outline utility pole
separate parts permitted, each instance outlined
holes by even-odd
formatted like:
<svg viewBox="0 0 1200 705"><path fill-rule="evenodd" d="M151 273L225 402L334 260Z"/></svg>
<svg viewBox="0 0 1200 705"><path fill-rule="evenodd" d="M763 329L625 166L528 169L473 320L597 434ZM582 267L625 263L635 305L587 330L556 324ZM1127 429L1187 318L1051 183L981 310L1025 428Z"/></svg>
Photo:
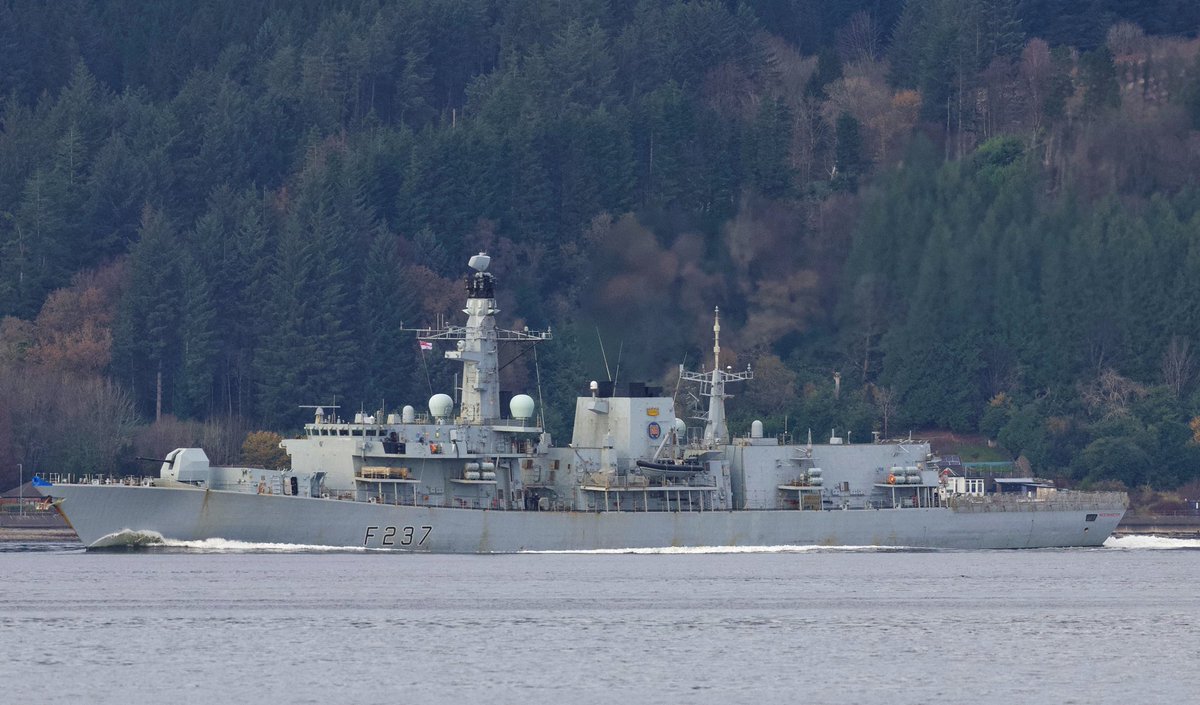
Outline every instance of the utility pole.
<svg viewBox="0 0 1200 705"><path fill-rule="evenodd" d="M23 486L23 463L17 463L19 470L19 485L18 489L19 511L20 516L24 516Z"/></svg>

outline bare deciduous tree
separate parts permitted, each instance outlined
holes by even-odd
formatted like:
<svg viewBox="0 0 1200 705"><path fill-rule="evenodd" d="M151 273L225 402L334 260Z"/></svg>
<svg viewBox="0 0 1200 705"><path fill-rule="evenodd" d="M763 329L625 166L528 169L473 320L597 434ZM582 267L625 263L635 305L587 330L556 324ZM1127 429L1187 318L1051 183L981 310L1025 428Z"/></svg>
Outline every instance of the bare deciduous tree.
<svg viewBox="0 0 1200 705"><path fill-rule="evenodd" d="M889 388L872 385L870 389L872 400L881 417L883 438L888 438L890 421L895 415L898 410L899 403L893 390Z"/></svg>
<svg viewBox="0 0 1200 705"><path fill-rule="evenodd" d="M843 62L849 62L865 60L874 62L879 58L882 32L878 23L871 14L863 10L854 13L843 27L836 31L837 50Z"/></svg>
<svg viewBox="0 0 1200 705"><path fill-rule="evenodd" d="M1027 122L1035 134L1041 129L1045 102L1053 67L1049 44L1040 38L1034 38L1027 43L1022 52L1019 67L1019 72L1025 87L1028 112Z"/></svg>
<svg viewBox="0 0 1200 705"><path fill-rule="evenodd" d="M1187 386L1192 374L1193 361L1190 352L1190 342L1178 336L1172 336L1161 360L1161 367L1164 383L1175 397L1180 397Z"/></svg>
<svg viewBox="0 0 1200 705"><path fill-rule="evenodd" d="M1088 411L1095 416L1106 417L1118 416L1128 414L1132 402L1145 396L1148 392L1144 386L1121 375L1111 368L1104 368L1093 382L1079 385L1080 397Z"/></svg>
<svg viewBox="0 0 1200 705"><path fill-rule="evenodd" d="M1119 57L1140 54L1146 50L1147 46L1145 31L1138 25L1128 21L1122 21L1113 25L1108 31L1106 37L1106 46L1114 57Z"/></svg>

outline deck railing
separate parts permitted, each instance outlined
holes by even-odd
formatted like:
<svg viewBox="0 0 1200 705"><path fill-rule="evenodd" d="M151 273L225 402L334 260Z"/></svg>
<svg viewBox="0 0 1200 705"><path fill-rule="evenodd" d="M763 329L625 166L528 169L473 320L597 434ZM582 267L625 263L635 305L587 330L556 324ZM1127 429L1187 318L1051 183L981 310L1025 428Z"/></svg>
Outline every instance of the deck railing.
<svg viewBox="0 0 1200 705"><path fill-rule="evenodd" d="M1045 498L1034 498L1021 495L953 496L947 498L945 504L956 511L965 512L995 512L1085 510L1093 509L1100 510L1125 509L1128 505L1128 496L1122 492L1084 492L1061 490Z"/></svg>

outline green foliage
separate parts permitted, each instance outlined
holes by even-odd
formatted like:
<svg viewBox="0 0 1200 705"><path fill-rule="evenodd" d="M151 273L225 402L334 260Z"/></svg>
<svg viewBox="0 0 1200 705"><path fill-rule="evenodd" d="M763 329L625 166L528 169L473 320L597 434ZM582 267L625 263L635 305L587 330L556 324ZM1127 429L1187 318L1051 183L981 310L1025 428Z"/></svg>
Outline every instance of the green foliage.
<svg viewBox="0 0 1200 705"><path fill-rule="evenodd" d="M900 85L921 89L925 116L932 121L949 122L953 113L955 125L962 126L962 105L979 72L997 58L1010 58L1018 54L1024 42L1024 34L1014 0L909 0L897 24L891 51L893 78Z"/></svg>
<svg viewBox="0 0 1200 705"><path fill-rule="evenodd" d="M589 304L602 296L621 317L646 368L700 350L711 306L720 304L738 355L786 360L787 394L758 396L774 409L735 411L782 428L836 428L864 441L882 422L880 402L868 389L890 392L889 421L983 431L1042 467L1081 479L1178 484L1194 476L1196 450L1184 433L1200 402L1189 394L1196 374L1180 359L1170 401L1158 393L1170 340L1195 343L1200 324L1200 205L1193 143L1200 124L1200 65L1147 62L1139 104L1117 112L1125 61L1101 45L1112 21L1128 18L1154 34L1196 30L1200 14L1193 2L1018 3L1013 0L752 0L748 2L473 0L257 3L214 2L0 3L0 316L19 316L6 328L32 340L44 301L79 273L127 260L108 371L144 416L161 410L184 419L246 416L281 429L301 422L300 403L404 404L447 385L452 366L433 355L419 356L399 327L454 310L463 258L485 248L503 262L504 310L552 325L559 335L541 350L547 421L560 437L570 424L571 394L587 377L582 359ZM1115 418L1081 404L1083 393L1105 369L1150 391ZM839 39L863 24L886 45L892 76ZM613 244L595 223L644 223ZM830 368L843 372L840 399L827 385Z"/></svg>
<svg viewBox="0 0 1200 705"><path fill-rule="evenodd" d="M823 98L827 97L826 88L830 83L842 77L842 68L837 53L831 48L818 53L816 70L812 73L805 87L805 94L810 97Z"/></svg>
<svg viewBox="0 0 1200 705"><path fill-rule="evenodd" d="M169 398L174 385L181 344L178 333L181 314L181 278L179 274L179 236L161 212L147 208L143 216L139 239L130 252L130 285L121 303L114 338L114 364L119 378L129 384L140 407L146 411L156 410L159 398Z"/></svg>
<svg viewBox="0 0 1200 705"><path fill-rule="evenodd" d="M862 153L863 149L859 123L849 113L843 112L838 118L836 125L836 142L835 159L838 172L834 180L838 185L852 191L857 189L858 180L865 170L866 164Z"/></svg>
<svg viewBox="0 0 1200 705"><path fill-rule="evenodd" d="M1200 130L1200 56L1198 56L1192 71L1192 76L1190 81L1182 94L1182 101L1188 113L1191 123L1191 127L1196 130Z"/></svg>
<svg viewBox="0 0 1200 705"><path fill-rule="evenodd" d="M748 141L752 152L748 160L750 171L750 182L759 193L768 197L779 198L786 196L791 190L792 176L787 157L787 142L789 134L790 114L782 100L763 101L751 130L751 135Z"/></svg>
<svg viewBox="0 0 1200 705"><path fill-rule="evenodd" d="M1105 46L1081 55L1080 64L1080 78L1084 94L1084 111L1089 114L1095 114L1104 109L1116 107L1120 104L1120 94L1113 57Z"/></svg>

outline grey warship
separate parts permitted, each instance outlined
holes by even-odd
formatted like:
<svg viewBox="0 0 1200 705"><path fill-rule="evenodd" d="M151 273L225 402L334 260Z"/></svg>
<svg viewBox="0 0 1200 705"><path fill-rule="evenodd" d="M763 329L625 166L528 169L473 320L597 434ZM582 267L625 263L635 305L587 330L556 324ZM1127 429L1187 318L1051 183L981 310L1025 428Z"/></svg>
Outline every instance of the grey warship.
<svg viewBox="0 0 1200 705"><path fill-rule="evenodd" d="M464 324L415 330L423 345L447 345L446 357L463 364L460 400L436 393L420 414L410 405L392 413L339 418L336 408L316 408L301 437L282 441L292 468L280 471L212 465L201 448L180 448L167 455L156 478L129 480L53 477L41 486L87 546L222 539L240 542L460 553L653 549L675 547L879 546L922 548L987 549L1099 546L1111 535L1128 506L1124 493L1067 491L1035 478L983 478L939 462L928 443L910 439L851 444L832 434L826 443L791 443L766 435L756 420L745 437L731 437L725 415L726 386L752 377L753 371L721 368L720 315L714 315L712 369L696 373L680 369L680 381L698 385L708 407L694 428L678 415L674 399L653 385L592 382L576 402L571 443L557 446L539 422L531 396L515 395L503 409L499 379L499 346L506 341L532 345L550 338L550 333L499 329L490 258L482 253L470 258Z"/></svg>

